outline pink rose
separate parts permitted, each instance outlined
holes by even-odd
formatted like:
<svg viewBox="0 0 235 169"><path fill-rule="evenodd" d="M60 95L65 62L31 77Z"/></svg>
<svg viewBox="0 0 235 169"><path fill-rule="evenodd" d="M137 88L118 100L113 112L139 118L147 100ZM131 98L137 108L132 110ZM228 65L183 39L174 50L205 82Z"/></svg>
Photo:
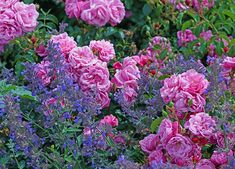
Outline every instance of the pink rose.
<svg viewBox="0 0 235 169"><path fill-rule="evenodd" d="M148 157L148 161L150 165L154 162L155 163L162 163L166 162L166 158L161 150L155 150L153 151L152 151Z"/></svg>
<svg viewBox="0 0 235 169"><path fill-rule="evenodd" d="M138 93L136 91L136 87L132 87L128 85L124 85L123 92L123 96L124 100L128 103L132 103L135 98L137 97Z"/></svg>
<svg viewBox="0 0 235 169"><path fill-rule="evenodd" d="M96 90L105 92L110 90L111 87L111 83L109 79L109 71L105 62L97 61L96 63L87 67L85 67L80 71L82 72L78 83L82 87L80 88L84 91Z"/></svg>
<svg viewBox="0 0 235 169"><path fill-rule="evenodd" d="M188 129L195 135L207 138L210 138L214 133L216 125L215 120L214 120L207 114L203 112L199 113L195 114L197 115L191 115L189 120L185 123L185 128Z"/></svg>
<svg viewBox="0 0 235 169"><path fill-rule="evenodd" d="M195 169L216 169L215 165L209 160L207 159L201 159L196 165Z"/></svg>
<svg viewBox="0 0 235 169"><path fill-rule="evenodd" d="M51 76L50 78L48 74L50 70L49 65L50 67L50 62L46 61L42 61L42 62L36 65L35 71L36 75L42 82L42 84L46 86L50 84L51 80Z"/></svg>
<svg viewBox="0 0 235 169"><path fill-rule="evenodd" d="M1 0L0 3L0 9L3 8L10 8L17 2L19 2L19 0Z"/></svg>
<svg viewBox="0 0 235 169"><path fill-rule="evenodd" d="M177 32L178 44L180 46L186 46L187 44L188 43L193 41L197 39L197 38L192 32L190 29L186 29L185 31L179 31Z"/></svg>
<svg viewBox="0 0 235 169"><path fill-rule="evenodd" d="M96 95L96 100L100 105L102 109L105 108L109 107L110 103L109 93L107 92L99 91Z"/></svg>
<svg viewBox="0 0 235 169"><path fill-rule="evenodd" d="M89 24L99 26L103 26L109 21L110 17L109 12L107 8L107 2L106 2L102 0L90 0L90 8L86 10L83 10L81 14L81 19L85 21Z"/></svg>
<svg viewBox="0 0 235 169"><path fill-rule="evenodd" d="M28 32L32 31L36 28L37 24L38 24L37 19L39 15L34 4L25 4L22 2L18 2L14 4L13 9L14 9L16 13L15 12L15 17L18 23L21 25L24 32Z"/></svg>
<svg viewBox="0 0 235 169"><path fill-rule="evenodd" d="M204 39L206 41L210 41L210 40L213 35L211 30L207 30L209 31L204 31L200 33L200 37Z"/></svg>
<svg viewBox="0 0 235 169"><path fill-rule="evenodd" d="M42 44L40 44L35 50L35 51L39 56L43 57L47 56L48 53L47 52L46 47Z"/></svg>
<svg viewBox="0 0 235 169"><path fill-rule="evenodd" d="M166 78L164 81L164 85L160 90L161 97L163 98L164 102L168 103L169 102L175 100L177 94L183 90L183 89L188 87L189 83L183 78L180 78L182 77L176 75L172 75L170 78Z"/></svg>
<svg viewBox="0 0 235 169"><path fill-rule="evenodd" d="M226 139L223 133L219 131L220 132L215 133L214 137L213 138L216 142L218 147L221 148L225 148L225 138L228 143L228 146L231 150L232 148L235 144L235 135L233 133L229 133L226 135Z"/></svg>
<svg viewBox="0 0 235 169"><path fill-rule="evenodd" d="M8 43L11 39L12 40L17 37L21 36L23 33L21 28L14 18L15 14L12 10L8 9L7 9L1 14L0 15L0 45L4 45Z"/></svg>
<svg viewBox="0 0 235 169"><path fill-rule="evenodd" d="M102 124L108 124L113 127L119 126L118 125L118 121L117 117L116 117L111 114L112 115L108 115L103 118L100 122Z"/></svg>
<svg viewBox="0 0 235 169"><path fill-rule="evenodd" d="M113 66L114 69L121 69L122 67L122 63L121 63L118 61L114 63Z"/></svg>
<svg viewBox="0 0 235 169"><path fill-rule="evenodd" d="M70 51L68 59L68 61L73 68L80 69L87 66L94 64L97 60L90 48L88 46L85 46L81 47L76 47Z"/></svg>
<svg viewBox="0 0 235 169"><path fill-rule="evenodd" d="M159 143L159 139L158 135L154 134L151 134L149 135L142 140L140 141L139 142L140 145L143 152L144 151L146 153L150 154L154 151L155 151Z"/></svg>
<svg viewBox="0 0 235 169"><path fill-rule="evenodd" d="M125 15L125 8L123 4L120 0L112 0L108 2L108 7L110 18L110 20L109 21L112 26L114 26L121 22L124 19Z"/></svg>
<svg viewBox="0 0 235 169"><path fill-rule="evenodd" d="M223 62L222 64L221 64L224 69L235 69L235 57L226 57Z"/></svg>
<svg viewBox="0 0 235 169"><path fill-rule="evenodd" d="M214 151L212 155L210 161L211 159L211 162L217 166L224 164L227 164L228 160L229 155L230 156L233 156L233 152L231 149L228 153L226 152L222 152Z"/></svg>
<svg viewBox="0 0 235 169"><path fill-rule="evenodd" d="M204 75L197 72L193 69L191 69L187 71L182 74L181 73L181 77L185 79L187 81L188 81L189 84L190 85L185 87L184 91L186 91L192 94L203 94L207 88L209 84L210 83L206 80Z"/></svg>
<svg viewBox="0 0 235 169"><path fill-rule="evenodd" d="M185 161L191 157L193 149L193 145L191 141L188 137L183 136L179 134L176 134L176 136L172 137L168 142L166 146L166 150L171 157L176 161L181 159L185 160Z"/></svg>
<svg viewBox="0 0 235 169"><path fill-rule="evenodd" d="M51 37L51 41L54 43L58 43L62 53L63 53L66 58L67 58L70 51L77 46L77 44L74 40L74 38L70 37L69 37L67 33L63 33L58 35L54 35Z"/></svg>
<svg viewBox="0 0 235 169"><path fill-rule="evenodd" d="M108 62L115 57L115 51L113 46L114 45L109 42L110 41L101 40L99 41L91 41L89 46L92 50L94 53L95 54L97 55L100 60L104 62Z"/></svg>
<svg viewBox="0 0 235 169"><path fill-rule="evenodd" d="M87 10L89 7L89 1L87 0L66 0L65 5L65 9L66 13L70 19L71 18L76 17L77 19L81 17L80 16L83 10Z"/></svg>
<svg viewBox="0 0 235 169"><path fill-rule="evenodd" d="M158 130L157 135L159 136L161 143L165 146L172 137L179 133L179 123L177 122L172 122L168 119L163 119L161 123Z"/></svg>

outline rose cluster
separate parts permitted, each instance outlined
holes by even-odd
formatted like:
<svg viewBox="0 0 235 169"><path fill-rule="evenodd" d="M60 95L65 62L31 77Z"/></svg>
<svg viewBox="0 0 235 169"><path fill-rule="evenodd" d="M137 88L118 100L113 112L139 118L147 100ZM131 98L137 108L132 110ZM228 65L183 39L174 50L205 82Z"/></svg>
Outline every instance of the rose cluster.
<svg viewBox="0 0 235 169"><path fill-rule="evenodd" d="M174 5L177 9L181 11L184 10L191 8L195 9L197 11L202 10L200 9L211 8L214 6L214 0L185 0L181 1L175 0L170 0L169 2Z"/></svg>
<svg viewBox="0 0 235 169"><path fill-rule="evenodd" d="M81 19L89 24L97 26L103 26L108 23L109 23L113 26L114 26L121 22L123 19L125 15L125 8L123 4L120 0L66 0L65 5L65 11L69 18L73 18L74 17L78 19L80 18Z"/></svg>
<svg viewBox="0 0 235 169"><path fill-rule="evenodd" d="M0 52L4 51L4 46L10 41L17 37L21 36L25 33L33 31L37 25L38 24L37 19L39 15L34 4L24 4L23 2L19 2L19 0L1 0L0 3Z"/></svg>
<svg viewBox="0 0 235 169"><path fill-rule="evenodd" d="M205 99L203 95L209 84L210 83L206 80L204 75L197 72L193 69L191 69L179 75L172 75L171 77L164 80L164 85L160 90L161 96L166 104L172 101L174 104L175 111L178 118L182 119L186 117L188 112L192 113L196 113L204 111L204 107L206 103Z"/></svg>
<svg viewBox="0 0 235 169"><path fill-rule="evenodd" d="M115 57L115 51L113 45L108 41L103 40L95 41L91 41L89 46L77 47L77 43L75 42L73 38L69 37L67 33L63 33L58 35L53 35L50 41L58 45L65 59L69 66L68 68L68 72L74 79L74 81L78 83L82 90L86 93L92 93L96 95L94 96L102 108L108 107L110 102L109 95L111 88L111 82L109 79L109 71L107 65L109 61ZM41 79L43 84L46 85L50 84L51 80L56 79L48 75L49 69L49 63L43 61L37 65L37 76Z"/></svg>
<svg viewBox="0 0 235 169"><path fill-rule="evenodd" d="M178 165L180 167L197 168L195 169L209 168L214 169L221 166L226 164L228 161L228 156L233 156L234 152L230 149L234 145L229 143L229 149L227 152L223 151L222 152L214 151L210 159L203 158L202 155L203 148L206 144L211 146L215 145L219 148L224 148L225 146L224 135L220 132L216 132L216 123L214 119L210 116L203 112L191 116L188 121L186 121L183 128L180 124L178 120L173 122L169 119L164 119L161 123L157 132L157 134L151 134L139 142L142 150L148 155L148 160L151 167L160 163L169 163ZM226 135L232 140L234 140L234 137L230 135Z"/></svg>

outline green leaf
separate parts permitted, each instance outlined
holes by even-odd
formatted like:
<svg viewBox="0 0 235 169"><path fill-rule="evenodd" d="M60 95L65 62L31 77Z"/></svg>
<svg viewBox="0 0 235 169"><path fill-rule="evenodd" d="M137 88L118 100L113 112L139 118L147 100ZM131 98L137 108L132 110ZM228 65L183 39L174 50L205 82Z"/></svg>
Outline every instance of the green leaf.
<svg viewBox="0 0 235 169"><path fill-rule="evenodd" d="M127 9L131 9L131 8L133 4L133 0L125 0L125 6Z"/></svg>
<svg viewBox="0 0 235 169"><path fill-rule="evenodd" d="M150 128L151 132L156 132L156 131L161 123L163 119L163 117L158 117L160 118L155 119L152 123Z"/></svg>
<svg viewBox="0 0 235 169"><path fill-rule="evenodd" d="M230 49L228 53L229 56L234 57L235 57L235 45L233 45Z"/></svg>
<svg viewBox="0 0 235 169"><path fill-rule="evenodd" d="M152 10L151 6L149 4L145 4L142 10L144 15L146 15L146 16L150 14Z"/></svg>
<svg viewBox="0 0 235 169"><path fill-rule="evenodd" d="M157 79L159 80L163 80L170 77L170 75L166 74L165 74L161 76Z"/></svg>
<svg viewBox="0 0 235 169"><path fill-rule="evenodd" d="M187 20L189 21L184 22L182 26L182 29L183 31L190 27L192 24L192 20Z"/></svg>

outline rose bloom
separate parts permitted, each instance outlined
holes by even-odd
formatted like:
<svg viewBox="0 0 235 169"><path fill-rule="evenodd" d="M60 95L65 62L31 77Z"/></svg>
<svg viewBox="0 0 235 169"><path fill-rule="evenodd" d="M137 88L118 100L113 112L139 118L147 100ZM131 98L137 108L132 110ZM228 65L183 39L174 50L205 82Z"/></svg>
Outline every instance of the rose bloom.
<svg viewBox="0 0 235 169"><path fill-rule="evenodd" d="M209 84L208 80L206 80L204 75L197 72L193 69L191 69L181 74L181 77L185 79L190 84L183 90L188 92L190 93L193 94L199 93L197 94L203 94L207 88Z"/></svg>
<svg viewBox="0 0 235 169"><path fill-rule="evenodd" d="M235 57L226 57L221 65L224 69L228 69L233 70L235 69Z"/></svg>
<svg viewBox="0 0 235 169"><path fill-rule="evenodd" d="M95 40L91 41L89 46L92 50L94 53L95 54L97 55L100 60L104 62L108 62L115 57L115 51L113 45L114 44L112 44L108 41L103 40L97 41L93 41Z"/></svg>
<svg viewBox="0 0 235 169"><path fill-rule="evenodd" d="M223 133L219 131L220 132L215 133L213 138L211 139L214 139L216 143L219 148L223 148L224 150L225 146L225 140L224 135ZM228 146L231 150L232 148L235 144L235 137L234 133L229 133L225 136L227 136L226 140L228 141Z"/></svg>
<svg viewBox="0 0 235 169"><path fill-rule="evenodd" d="M233 152L231 149L228 153L226 152L222 152L214 151L212 155L210 161L211 159L211 162L217 166L224 164L227 164L228 160L229 155L230 156L233 156Z"/></svg>
<svg viewBox="0 0 235 169"><path fill-rule="evenodd" d="M32 31L36 28L37 24L38 24L37 19L39 15L34 4L25 4L22 2L18 2L13 5L13 9L15 10L15 18L17 22L21 25L24 32L28 32Z"/></svg>
<svg viewBox="0 0 235 169"><path fill-rule="evenodd" d="M193 41L197 39L197 38L192 32L190 29L186 29L185 31L179 31L177 32L178 44L180 46L186 46L187 44L188 43Z"/></svg>
<svg viewBox="0 0 235 169"><path fill-rule="evenodd" d="M172 137L168 142L166 145L166 148L165 148L168 154L176 161L184 159L185 161L189 161L186 159L189 159L192 155L193 148L193 144L189 138L181 135L182 134L176 134L176 136Z"/></svg>
<svg viewBox="0 0 235 169"><path fill-rule="evenodd" d="M211 30L207 30L209 31L204 31L200 33L200 37L204 39L206 41L210 41L210 40L213 35Z"/></svg>
<svg viewBox="0 0 235 169"><path fill-rule="evenodd" d="M11 40L12 40L17 37L21 36L23 33L21 27L16 21L14 18L15 15L13 11L9 9L5 9L3 13L0 14L0 45L2 45L2 46L6 44Z"/></svg>
<svg viewBox="0 0 235 169"><path fill-rule="evenodd" d="M150 165L154 162L155 163L162 163L166 162L166 158L164 156L163 152L160 150L155 150L153 151L152 151L148 157L148 161Z"/></svg>
<svg viewBox="0 0 235 169"><path fill-rule="evenodd" d="M102 109L105 108L109 107L110 103L109 93L107 92L101 91L97 91L96 96L96 100L100 105Z"/></svg>
<svg viewBox="0 0 235 169"><path fill-rule="evenodd" d="M112 115L108 115L103 118L100 122L102 124L107 124L113 127L119 126L118 125L118 118L114 116L111 114Z"/></svg>
<svg viewBox="0 0 235 169"><path fill-rule="evenodd" d="M108 1L108 9L110 17L109 23L113 26L117 25L119 23L124 19L125 15L125 8L123 4L120 0L110 0L112 1Z"/></svg>
<svg viewBox="0 0 235 169"><path fill-rule="evenodd" d="M88 23L89 24L99 26L103 26L109 21L110 17L109 12L107 8L107 2L106 2L102 0L90 0L90 8L86 10L83 10L81 14L81 19Z"/></svg>
<svg viewBox="0 0 235 169"><path fill-rule="evenodd" d="M49 65L50 67L50 62L46 61L42 61L42 62L36 65L35 70L35 75L41 80L43 85L45 86L49 85L51 81L51 76L50 78L48 74L50 70Z"/></svg>
<svg viewBox="0 0 235 169"><path fill-rule="evenodd" d="M195 114L197 115L191 115L189 120L186 122L184 127L187 129L188 129L194 134L198 136L201 136L206 138L210 138L214 133L216 125L215 120L214 120L207 114L203 112L199 113Z"/></svg>
<svg viewBox="0 0 235 169"><path fill-rule="evenodd" d="M146 153L150 154L154 151L155 151L157 147L160 142L158 135L154 134L151 134L149 135L142 140L140 141L139 142L140 145L143 152L144 151Z"/></svg>
<svg viewBox="0 0 235 169"><path fill-rule="evenodd" d="M172 137L179 133L179 123L177 122L172 122L168 119L163 119L161 123L158 130L157 134L159 137L162 144L163 145L165 146Z"/></svg>
<svg viewBox="0 0 235 169"><path fill-rule="evenodd" d="M196 162L196 166L195 169L216 169L215 165L209 160L207 159L204 159L200 160L197 164Z"/></svg>
<svg viewBox="0 0 235 169"><path fill-rule="evenodd" d="M11 8L12 6L13 5L17 2L19 2L19 0L1 0L0 3L0 9L3 8Z"/></svg>
<svg viewBox="0 0 235 169"><path fill-rule="evenodd" d="M81 13L83 10L87 10L89 7L89 1L85 0L66 0L65 5L65 10L68 17L71 18L76 17L78 20L80 17Z"/></svg>
<svg viewBox="0 0 235 169"><path fill-rule="evenodd" d="M124 85L123 92L123 96L124 100L128 103L132 103L137 96L138 94L136 90L137 90L137 86L135 87L132 86L132 87L128 85ZM129 80L128 83L130 82Z"/></svg>
<svg viewBox="0 0 235 169"><path fill-rule="evenodd" d="M111 83L109 79L109 71L105 62L98 61L94 64L89 66L82 69L81 72L82 72L78 82L82 90L85 91L96 90L105 92L110 90L111 86Z"/></svg>
<svg viewBox="0 0 235 169"><path fill-rule="evenodd" d="M51 41L54 43L58 43L62 53L63 53L66 58L67 58L70 51L77 46L77 44L74 40L74 38L70 37L69 37L67 33L63 33L58 35L54 35L51 37Z"/></svg>
<svg viewBox="0 0 235 169"><path fill-rule="evenodd" d="M40 44L35 50L35 51L39 56L43 57L47 56L48 53L47 52L46 47L42 44Z"/></svg>

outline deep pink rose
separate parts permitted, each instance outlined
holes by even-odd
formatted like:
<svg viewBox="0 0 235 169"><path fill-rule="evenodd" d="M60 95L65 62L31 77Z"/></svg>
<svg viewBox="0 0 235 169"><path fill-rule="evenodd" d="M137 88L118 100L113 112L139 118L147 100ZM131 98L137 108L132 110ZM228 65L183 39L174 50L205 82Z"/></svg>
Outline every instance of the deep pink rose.
<svg viewBox="0 0 235 169"><path fill-rule="evenodd" d="M180 46L186 46L187 44L188 43L193 41L197 39L197 38L190 29L186 29L185 31L179 31L177 32L178 44Z"/></svg>
<svg viewBox="0 0 235 169"><path fill-rule="evenodd" d="M36 28L37 24L38 24L37 19L39 15L34 4L25 4L22 2L18 2L14 4L13 8L15 11L15 18L17 22L21 25L24 32L28 32L32 31Z"/></svg>
<svg viewBox="0 0 235 169"><path fill-rule="evenodd" d="M223 62L222 65L223 68L226 69L235 69L235 57L226 57Z"/></svg>
<svg viewBox="0 0 235 169"><path fill-rule="evenodd" d="M8 9L7 9L1 14L0 15L0 45L4 45L8 43L11 39L12 40L17 37L21 36L23 33L21 27L16 21L14 18L15 14L12 10Z"/></svg>
<svg viewBox="0 0 235 169"><path fill-rule="evenodd" d="M187 86L183 86L185 87L184 91L186 91L192 94L203 94L207 88L209 84L210 83L206 80L204 75L197 72L193 69L191 69L187 71L182 74L181 75L182 79L183 77L187 82L188 80L189 85Z"/></svg>
<svg viewBox="0 0 235 169"><path fill-rule="evenodd" d="M41 63L37 64L35 68L35 73L37 74L35 74L42 82L42 84L46 86L50 84L51 80L51 76L50 78L48 74L50 70L49 65L50 67L50 62L46 61L42 61Z"/></svg>
<svg viewBox="0 0 235 169"><path fill-rule="evenodd" d="M209 160L207 159L201 159L196 165L195 169L216 169L215 165Z"/></svg>
<svg viewBox="0 0 235 169"><path fill-rule="evenodd" d="M108 2L108 7L110 18L110 20L109 21L112 26L114 26L121 22L125 16L125 8L123 4L120 0L111 0L109 1Z"/></svg>
<svg viewBox="0 0 235 169"><path fill-rule="evenodd" d="M163 146L165 146L172 137L179 133L179 123L177 122L172 122L168 119L163 119L161 123L158 130L157 135L158 135Z"/></svg>
<svg viewBox="0 0 235 169"><path fill-rule="evenodd" d="M17 2L19 2L19 0L1 0L0 3L0 9L3 8L10 8Z"/></svg>
<svg viewBox="0 0 235 169"><path fill-rule="evenodd" d="M122 67L122 63L121 63L118 61L114 63L113 66L114 69L121 69Z"/></svg>
<svg viewBox="0 0 235 169"><path fill-rule="evenodd" d="M109 107L110 103L109 93L107 92L99 91L96 95L96 100L100 105L102 109L105 108Z"/></svg>
<svg viewBox="0 0 235 169"><path fill-rule="evenodd" d="M200 37L204 39L206 41L210 41L210 40L213 35L211 30L207 30L209 31L204 31L200 33Z"/></svg>
<svg viewBox="0 0 235 169"><path fill-rule="evenodd" d="M115 51L113 46L114 45L109 42L110 41L101 40L99 41L91 41L89 46L92 50L94 53L95 54L97 55L100 60L104 62L108 62L115 57Z"/></svg>
<svg viewBox="0 0 235 169"><path fill-rule="evenodd" d="M219 148L223 148L224 150L225 146L225 138L228 143L228 146L231 150L232 148L235 144L235 137L234 133L229 133L225 136L227 137L226 139L223 133L219 131L220 132L215 133L214 137L213 138L216 142L216 143Z"/></svg>
<svg viewBox="0 0 235 169"><path fill-rule="evenodd" d="M185 128L190 130L194 135L201 136L209 139L214 133L216 125L215 120L214 120L207 114L203 112L199 113L195 114L197 115L191 115L189 120L185 123Z"/></svg>
<svg viewBox="0 0 235 169"><path fill-rule="evenodd" d="M65 9L66 13L70 19L71 18L76 17L78 20L80 17L81 13L83 10L87 10L89 7L89 1L87 0L66 0L65 5Z"/></svg>
<svg viewBox="0 0 235 169"><path fill-rule="evenodd" d="M226 152L222 152L214 151L212 155L210 161L211 159L211 162L217 166L224 164L227 164L228 160L229 155L230 156L233 156L233 152L231 149L228 153Z"/></svg>
<svg viewBox="0 0 235 169"><path fill-rule="evenodd" d="M73 48L69 54L68 61L73 68L80 69L87 66L91 65L98 61L91 50L88 46L84 46L82 47L75 47L74 50Z"/></svg>
<svg viewBox="0 0 235 169"><path fill-rule="evenodd" d="M78 83L83 91L85 91L96 90L105 92L110 90L111 86L111 83L109 79L109 71L105 62L98 61L94 64L89 66L82 69L81 72L82 72Z"/></svg>
<svg viewBox="0 0 235 169"><path fill-rule="evenodd" d="M113 127L119 126L118 125L118 118L114 116L112 114L110 115L105 116L103 119L101 119L100 123L103 124L108 124Z"/></svg>
<svg viewBox="0 0 235 169"><path fill-rule="evenodd" d="M138 95L136 90L137 86L137 83L135 87L132 87L128 85L124 85L123 92L123 96L124 100L128 103L132 103L133 101L137 96ZM137 82L133 80L132 80L132 82ZM131 81L128 81L129 84Z"/></svg>
<svg viewBox="0 0 235 169"><path fill-rule="evenodd" d="M176 136L172 137L168 142L166 146L166 150L171 157L175 160L177 160L175 161L183 159L185 160L190 158L192 154L193 149L193 145L191 141L188 137L183 136L179 134L176 134Z"/></svg>
<svg viewBox="0 0 235 169"><path fill-rule="evenodd" d="M169 78L166 78L164 81L164 86L160 89L161 97L163 98L164 102L168 103L169 102L175 100L177 94L181 92L184 88L187 88L189 84L185 79L180 77L181 76L173 75Z"/></svg>
<svg viewBox="0 0 235 169"><path fill-rule="evenodd" d="M90 0L90 8L86 10L83 10L81 14L81 19L85 21L89 24L99 26L103 26L109 21L110 17L109 12L107 6L107 2L106 2L102 0Z"/></svg>
<svg viewBox="0 0 235 169"><path fill-rule="evenodd" d="M74 38L70 37L69 37L67 33L63 33L58 35L54 35L51 37L51 41L54 43L58 43L62 53L63 53L66 58L67 58L68 55L71 50L77 46L77 44L74 40Z"/></svg>
<svg viewBox="0 0 235 169"><path fill-rule="evenodd" d="M47 56L48 53L47 52L46 47L42 44L40 44L35 50L35 51L39 56L43 57Z"/></svg>
<svg viewBox="0 0 235 169"><path fill-rule="evenodd" d="M192 0L192 5L194 9L199 10L205 8L210 8L214 6L214 0Z"/></svg>
<svg viewBox="0 0 235 169"><path fill-rule="evenodd" d="M160 141L158 135L154 134L151 134L149 135L142 140L140 141L139 142L140 145L143 152L144 151L146 153L150 154L154 151L155 151L157 147L160 142L158 141Z"/></svg>
<svg viewBox="0 0 235 169"><path fill-rule="evenodd" d="M148 161L150 165L154 162L155 163L162 163L166 162L166 158L164 156L163 152L160 150L155 150L153 151L152 151L148 157Z"/></svg>

